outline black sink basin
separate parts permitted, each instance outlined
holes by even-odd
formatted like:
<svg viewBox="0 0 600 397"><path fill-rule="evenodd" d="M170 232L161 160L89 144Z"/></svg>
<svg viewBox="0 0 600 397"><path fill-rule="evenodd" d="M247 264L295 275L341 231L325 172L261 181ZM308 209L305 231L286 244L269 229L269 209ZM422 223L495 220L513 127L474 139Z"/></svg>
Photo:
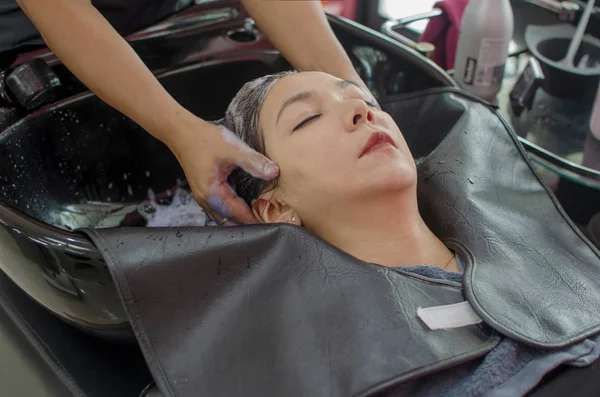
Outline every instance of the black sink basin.
<svg viewBox="0 0 600 397"><path fill-rule="evenodd" d="M0 116L0 251L0 268L8 277L37 302L62 319L91 332L114 337L128 336L128 322L102 257L93 245L74 230L81 228L136 226L145 225L137 207L149 198L149 192L167 192L177 186L185 186L184 174L175 158L167 148L131 121L105 104L94 95L82 90L81 86L46 49L33 54L51 65L63 82L63 97L38 109L28 110L18 107L1 109ZM290 67L270 45L263 35L252 27L241 12L227 13L213 3L208 6L197 6L170 22L164 22L162 35L157 28L132 36L130 42L176 100L199 116L209 120L220 118L236 91L249 79ZM400 93L453 85L451 79L431 62L410 49L350 22L331 17L330 22L362 77L379 98ZM230 15L207 23L207 14ZM20 60L26 62L29 56L25 55Z"/></svg>

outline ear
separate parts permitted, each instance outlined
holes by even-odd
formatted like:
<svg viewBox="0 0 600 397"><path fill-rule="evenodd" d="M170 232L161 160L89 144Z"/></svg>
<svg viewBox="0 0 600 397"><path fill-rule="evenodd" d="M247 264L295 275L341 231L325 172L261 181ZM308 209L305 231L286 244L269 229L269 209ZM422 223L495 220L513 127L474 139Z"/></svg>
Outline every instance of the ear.
<svg viewBox="0 0 600 397"><path fill-rule="evenodd" d="M255 217L262 223L281 223L300 224L300 220L296 212L288 205L278 200L272 196L270 197L261 196L252 204L252 210Z"/></svg>

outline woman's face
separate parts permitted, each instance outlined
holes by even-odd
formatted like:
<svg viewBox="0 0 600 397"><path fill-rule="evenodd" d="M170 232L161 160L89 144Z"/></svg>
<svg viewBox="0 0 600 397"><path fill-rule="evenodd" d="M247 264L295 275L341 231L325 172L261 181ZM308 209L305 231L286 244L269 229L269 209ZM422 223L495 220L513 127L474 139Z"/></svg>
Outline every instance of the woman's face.
<svg viewBox="0 0 600 397"><path fill-rule="evenodd" d="M370 104L371 98L367 93L350 83L320 72L303 72L282 78L273 87L265 99L259 119L267 156L274 160L280 167L280 177L278 187L269 194L292 208L306 222L315 217L323 217L326 211L334 210L348 202L359 203L377 195L389 194L413 188L416 184L416 169L414 160L398 127L389 115Z"/></svg>

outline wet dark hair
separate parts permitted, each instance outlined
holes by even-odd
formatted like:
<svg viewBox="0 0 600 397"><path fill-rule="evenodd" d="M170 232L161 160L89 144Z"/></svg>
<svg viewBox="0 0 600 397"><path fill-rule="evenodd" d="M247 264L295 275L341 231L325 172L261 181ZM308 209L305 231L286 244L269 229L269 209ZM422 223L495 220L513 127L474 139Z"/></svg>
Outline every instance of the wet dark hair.
<svg viewBox="0 0 600 397"><path fill-rule="evenodd" d="M264 76L248 82L240 89L227 108L225 116L219 123L230 130L253 150L265 155L265 148L262 131L259 124L259 118L266 96L277 81L284 77L302 72L301 70L292 70ZM277 181L266 181L253 177L241 169L235 169L229 177L229 182L239 196L250 206L263 193L269 188L276 186Z"/></svg>

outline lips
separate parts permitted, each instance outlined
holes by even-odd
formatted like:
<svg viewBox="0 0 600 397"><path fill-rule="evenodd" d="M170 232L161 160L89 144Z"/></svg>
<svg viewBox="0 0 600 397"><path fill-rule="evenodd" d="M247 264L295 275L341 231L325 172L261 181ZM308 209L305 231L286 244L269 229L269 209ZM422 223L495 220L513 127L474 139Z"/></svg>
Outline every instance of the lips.
<svg viewBox="0 0 600 397"><path fill-rule="evenodd" d="M363 156L373 150L383 145L389 144L395 148L397 148L395 143L391 137L387 134L382 132L374 132L370 137L363 148L360 154L359 158Z"/></svg>

